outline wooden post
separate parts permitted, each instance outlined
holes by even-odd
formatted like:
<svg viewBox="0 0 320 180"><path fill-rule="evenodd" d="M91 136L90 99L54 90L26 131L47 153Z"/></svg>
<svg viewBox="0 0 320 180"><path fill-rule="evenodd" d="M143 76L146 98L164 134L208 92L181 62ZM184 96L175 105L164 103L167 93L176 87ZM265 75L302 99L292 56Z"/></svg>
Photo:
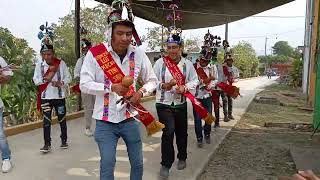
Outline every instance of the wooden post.
<svg viewBox="0 0 320 180"><path fill-rule="evenodd" d="M315 53L317 50L317 36L318 28L317 23L319 20L319 15L318 17L319 12L319 8L320 0L314 0L313 3L314 1L313 9L314 7L313 13L314 11L313 18L313 27L311 40L311 44L310 63L309 80L309 84L308 101L307 105L314 106L315 102L315 97L316 81L316 74L317 70L316 63L316 53Z"/></svg>
<svg viewBox="0 0 320 180"><path fill-rule="evenodd" d="M317 39L316 41L318 45L315 53L316 55L315 68L316 66L316 77L315 94L315 98L314 113L313 122L314 128L318 128L320 123L320 14L318 10L318 14L315 15L318 17L318 21L314 22L318 28L317 35ZM318 1L318 3L314 5L319 7L320 3L320 1Z"/></svg>

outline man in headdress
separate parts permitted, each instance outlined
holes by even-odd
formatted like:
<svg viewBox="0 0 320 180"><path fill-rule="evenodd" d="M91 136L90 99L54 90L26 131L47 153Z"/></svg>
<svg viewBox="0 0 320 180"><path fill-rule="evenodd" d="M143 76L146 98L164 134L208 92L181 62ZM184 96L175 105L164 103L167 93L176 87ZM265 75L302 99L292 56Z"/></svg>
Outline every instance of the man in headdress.
<svg viewBox="0 0 320 180"><path fill-rule="evenodd" d="M120 136L126 144L131 167L130 176L130 180L142 180L143 172L143 163L142 142L140 128L140 120L148 129L157 122L139 103L142 97L148 95L154 91L157 83L157 79L153 71L152 66L146 54L142 50L131 45L132 37L136 35L135 27L132 20L132 13L129 5L127 1L120 1L120 4L113 4L112 7L115 8L108 17L107 42L90 48L84 60L83 66L81 70L80 87L81 91L85 93L95 95L96 98L93 113L93 117L96 121L95 139L98 145L101 158L100 163L100 180L113 180L116 157L117 144ZM135 89L139 73L144 83L143 87L138 90ZM148 131L150 135L155 132Z"/></svg>
<svg viewBox="0 0 320 180"><path fill-rule="evenodd" d="M169 177L169 171L175 159L174 146L173 144L174 134L176 135L176 140L178 151L178 170L182 170L186 167L187 151L187 131L188 127L187 116L187 105L186 98L183 94L188 91L194 89L198 83L198 80L196 72L191 61L187 60L181 56L182 50L181 44L182 40L178 34L171 34L167 41L167 50L168 56L158 59L154 66L154 70L160 82L156 92L156 107L159 119L165 126L161 140L161 163L160 176L165 177ZM175 67L177 65L179 71L185 80L184 84L177 84L178 79L175 79L174 75L167 67L166 61L172 61Z"/></svg>
<svg viewBox="0 0 320 180"><path fill-rule="evenodd" d="M93 134L92 129L91 131L91 126L93 119L92 117L95 99L95 96L90 94L82 93L81 94L81 98L84 109L84 112L85 116L84 116L86 124L84 134L87 136L92 136ZM82 57L80 57L77 61L74 71L74 77L75 79L79 84L80 80L80 74L84 59L84 58L88 51L92 46L92 43L87 39L83 38L81 42L81 47ZM77 85L73 87L78 87L79 85L78 83Z"/></svg>
<svg viewBox="0 0 320 180"><path fill-rule="evenodd" d="M2 100L0 97L0 148L2 155L2 172L7 173L12 169L11 160L10 162L11 156L11 151L10 151L6 136L4 132L4 126L3 111L4 105ZM13 76L13 72L9 69L7 69L5 68L9 66L8 65L5 60L1 57L0 58L0 64L1 68L0 73L0 89L2 84L6 84L11 80L11 76ZM0 46L1 48L1 43Z"/></svg>
<svg viewBox="0 0 320 180"><path fill-rule="evenodd" d="M156 108L159 119L165 126L161 140L161 161L160 176L164 178L168 178L170 169L175 159L175 155L173 141L175 134L178 152L177 156L178 160L177 169L182 170L186 168L187 150L188 123L187 118L187 105L186 98L188 98L199 115L207 124L211 124L214 120L214 118L210 112L208 112L190 91L195 90L198 83L198 77L192 62L182 57L183 46L183 42L181 38L181 29L174 26L176 20L181 20L181 15L175 10L179 7L175 4L171 4L169 7L174 11L166 17L168 19L173 21L173 25L168 28L170 34L166 42L167 54L158 60L154 65L154 71L160 82L156 90Z"/></svg>
<svg viewBox="0 0 320 180"><path fill-rule="evenodd" d="M53 44L48 44L49 41L45 40L45 39L49 37L44 37L40 52L42 57L41 61L37 63L35 69L34 73L33 80L36 86L38 86L37 107L43 114L43 124L44 142L44 146L40 150L41 152L46 153L51 151L51 129L52 111L54 107L60 125L61 131L61 143L60 148L64 149L68 149L67 136L66 109L66 90L67 86L71 81L71 77L69 71L65 62L55 57Z"/></svg>
<svg viewBox="0 0 320 180"><path fill-rule="evenodd" d="M218 76L217 73L216 67L209 64L214 55L214 51L212 47L208 46L202 46L202 51L201 49L199 60L194 64L199 80L196 90L195 96L202 104L207 110L210 114L212 111L212 91L215 89ZM205 142L210 145L211 141L210 135L211 133L211 125L206 123L202 128L202 123L201 118L194 108L193 112L194 116L195 131L197 140L197 146L202 149L203 143L203 135L205 138ZM220 117L216 117L216 119L218 118Z"/></svg>
<svg viewBox="0 0 320 180"><path fill-rule="evenodd" d="M222 67L223 71L223 82L230 86L230 87L233 86L233 83L238 81L239 79L239 71L233 64L234 61L231 55L232 54L228 54ZM229 94L226 92L224 93L226 97L223 102L223 107L225 114L225 121L233 120L234 118L232 114L233 102L231 94ZM227 114L227 119L226 117Z"/></svg>

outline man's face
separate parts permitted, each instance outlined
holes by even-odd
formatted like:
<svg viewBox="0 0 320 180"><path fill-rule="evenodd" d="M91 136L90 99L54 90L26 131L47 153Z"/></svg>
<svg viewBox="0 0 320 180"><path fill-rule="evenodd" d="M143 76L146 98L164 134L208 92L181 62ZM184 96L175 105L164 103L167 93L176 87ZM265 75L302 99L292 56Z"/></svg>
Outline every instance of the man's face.
<svg viewBox="0 0 320 180"><path fill-rule="evenodd" d="M227 59L226 62L228 66L232 66L233 62L233 60L231 59Z"/></svg>
<svg viewBox="0 0 320 180"><path fill-rule="evenodd" d="M44 59L47 63L51 63L51 62L53 58L53 54L54 56L53 50L49 49L51 50L49 50L42 52L41 53L42 59Z"/></svg>
<svg viewBox="0 0 320 180"><path fill-rule="evenodd" d="M206 67L209 63L211 61L204 60L206 59L201 58L200 60L200 64L202 67Z"/></svg>
<svg viewBox="0 0 320 180"><path fill-rule="evenodd" d="M168 43L167 46L167 52L170 58L174 59L174 60L178 59L181 55L181 47L176 43Z"/></svg>
<svg viewBox="0 0 320 180"><path fill-rule="evenodd" d="M113 30L112 37L112 45L113 49L122 50L123 50L127 49L131 42L132 38L132 33L133 29L130 27L122 25L116 25Z"/></svg>
<svg viewBox="0 0 320 180"><path fill-rule="evenodd" d="M86 55L90 47L87 46L83 48L82 47L81 51L83 55Z"/></svg>

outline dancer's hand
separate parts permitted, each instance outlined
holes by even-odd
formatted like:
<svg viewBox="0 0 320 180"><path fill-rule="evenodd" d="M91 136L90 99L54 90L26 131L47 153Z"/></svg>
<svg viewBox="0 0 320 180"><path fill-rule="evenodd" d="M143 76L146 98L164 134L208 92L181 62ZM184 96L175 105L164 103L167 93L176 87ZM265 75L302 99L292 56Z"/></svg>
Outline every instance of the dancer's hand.
<svg viewBox="0 0 320 180"><path fill-rule="evenodd" d="M111 87L111 91L112 91L119 95L119 96L123 96L126 95L126 94L129 90L129 88L122 85L121 83L116 83L118 84L112 84Z"/></svg>
<svg viewBox="0 0 320 180"><path fill-rule="evenodd" d="M142 96L142 92L138 91L139 92L135 92L129 100L132 105L136 105L140 103Z"/></svg>

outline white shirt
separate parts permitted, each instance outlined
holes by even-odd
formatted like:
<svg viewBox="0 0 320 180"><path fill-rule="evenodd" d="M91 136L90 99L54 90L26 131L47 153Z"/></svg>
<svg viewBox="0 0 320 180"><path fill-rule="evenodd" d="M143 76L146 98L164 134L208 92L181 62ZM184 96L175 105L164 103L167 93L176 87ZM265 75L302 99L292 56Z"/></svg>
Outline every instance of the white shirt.
<svg viewBox="0 0 320 180"><path fill-rule="evenodd" d="M159 103L169 105L178 105L182 104L186 102L186 98L183 95L175 93L175 90L177 86L173 86L171 90L170 91L166 91L161 89L161 83L169 83L173 78L169 70L166 66L162 57L161 59L157 60L154 66L154 71L159 81L156 91L156 102ZM190 92L194 91L198 83L199 83L197 74L195 69L191 61L187 60L183 57L178 64L179 65L177 65L180 70L185 76L186 87ZM164 67L164 71L163 73L163 69Z"/></svg>
<svg viewBox="0 0 320 180"><path fill-rule="evenodd" d="M231 72L232 77L234 82L237 82L239 79L239 71L237 67L236 69L236 67L232 65L231 67L227 66L228 67L228 71ZM223 75L221 80L223 80L220 82L227 82L228 79L227 76L224 75L223 70L224 69L222 69L222 73ZM224 67L220 67L222 68Z"/></svg>
<svg viewBox="0 0 320 180"><path fill-rule="evenodd" d="M109 89L105 89L104 86L105 75L102 69L99 65L90 50L85 57L80 76L80 87L81 91L87 94L91 94L96 96L96 99L94 107L93 115L92 117L98 120L103 120L104 100L104 94L109 93L108 121L114 123L118 123L126 119L126 115L125 114L127 110L125 102L122 106L120 103L116 105L116 101L122 98L122 96L118 96L116 93L111 91L111 81L110 84ZM129 56L131 52L135 52L134 57L135 64L134 81L134 88L138 77L140 73L144 83L143 88L147 91L143 93L143 96L147 96L155 90L157 83L157 79L152 69L152 66L146 54L140 49L134 47L130 45L128 51L121 64L120 57L113 51L112 47L104 43L116 63L120 68L125 75L129 75ZM137 112L130 108L130 117L137 115Z"/></svg>
<svg viewBox="0 0 320 180"><path fill-rule="evenodd" d="M76 64L74 71L74 78L76 78L80 77L81 67L82 69L83 61L85 56L80 57L77 61Z"/></svg>
<svg viewBox="0 0 320 180"><path fill-rule="evenodd" d="M59 80L64 83L64 86L60 88L52 86L52 83L49 83L49 84L45 91L42 92L41 99L62 99L66 97L66 90L67 86L71 81L71 76L67 67L66 63L62 60L61 60L58 71L55 74L52 80L53 81L57 81ZM44 74L45 74L49 67L49 66L44 59L36 64L33 79L34 82L37 86L45 83L43 79Z"/></svg>
<svg viewBox="0 0 320 180"><path fill-rule="evenodd" d="M7 66L8 66L8 65L5 60L1 57L0 58L0 67L3 68ZM1 75L8 76L13 76L13 72L10 70L6 71L1 72ZM3 108L4 105L2 100L0 97L0 108ZM1 91L1 84L0 86L0 93Z"/></svg>
<svg viewBox="0 0 320 180"><path fill-rule="evenodd" d="M199 82L197 85L196 89L196 93L195 94L196 98L200 99L204 99L210 97L211 97L211 92L206 89L208 88L213 90L215 88L217 81L218 83L217 77L218 79L218 73L215 65L211 66L212 65L209 65L205 67L201 67L201 66L198 62L197 64L197 68L202 68L208 77L212 76L215 77L215 80L212 80L210 84L206 87L206 86L202 81L200 77L201 76L198 76Z"/></svg>

